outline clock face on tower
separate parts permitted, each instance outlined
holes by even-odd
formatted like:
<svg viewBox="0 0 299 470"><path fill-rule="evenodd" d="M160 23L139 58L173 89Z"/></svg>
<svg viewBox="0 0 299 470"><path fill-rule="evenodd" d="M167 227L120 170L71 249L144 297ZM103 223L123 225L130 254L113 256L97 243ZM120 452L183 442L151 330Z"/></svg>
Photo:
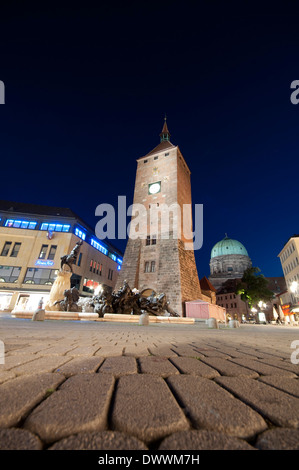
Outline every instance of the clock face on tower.
<svg viewBox="0 0 299 470"><path fill-rule="evenodd" d="M154 182L156 183L152 183L148 185L148 193L151 194L156 194L160 192L161 190L161 182Z"/></svg>

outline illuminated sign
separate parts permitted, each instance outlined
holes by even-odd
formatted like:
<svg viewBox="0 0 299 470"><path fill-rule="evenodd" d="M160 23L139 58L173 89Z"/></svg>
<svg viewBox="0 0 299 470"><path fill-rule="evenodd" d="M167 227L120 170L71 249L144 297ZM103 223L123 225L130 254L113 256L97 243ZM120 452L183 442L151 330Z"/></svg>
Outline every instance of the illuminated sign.
<svg viewBox="0 0 299 470"><path fill-rule="evenodd" d="M35 263L36 266L44 266L49 267L47 266L52 266L54 265L54 261L48 260L46 260L38 259Z"/></svg>

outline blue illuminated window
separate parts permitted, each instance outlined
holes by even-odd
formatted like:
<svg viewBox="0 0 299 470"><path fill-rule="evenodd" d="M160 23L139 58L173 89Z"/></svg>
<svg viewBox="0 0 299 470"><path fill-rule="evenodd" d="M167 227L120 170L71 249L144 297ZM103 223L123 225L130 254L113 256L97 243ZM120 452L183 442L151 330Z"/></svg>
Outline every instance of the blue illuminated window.
<svg viewBox="0 0 299 470"><path fill-rule="evenodd" d="M5 223L5 227L22 228L34 230L36 228L37 222L35 222L17 219L7 219Z"/></svg>
<svg viewBox="0 0 299 470"><path fill-rule="evenodd" d="M83 240L85 240L86 236L86 233L81 230L77 228L75 228L75 235L76 235Z"/></svg>
<svg viewBox="0 0 299 470"><path fill-rule="evenodd" d="M115 255L111 253L109 253L109 257L115 261L117 260L115 259L117 259Z"/></svg>
<svg viewBox="0 0 299 470"><path fill-rule="evenodd" d="M97 249L99 251L105 254L106 255L108 254L108 250L102 245L93 239L91 239L91 245Z"/></svg>
<svg viewBox="0 0 299 470"><path fill-rule="evenodd" d="M70 228L70 225L68 224L49 223L48 223L42 223L40 229L40 230L44 231L48 231L65 232L69 232Z"/></svg>
<svg viewBox="0 0 299 470"><path fill-rule="evenodd" d="M120 264L124 263L123 262L121 258L117 258L117 262Z"/></svg>

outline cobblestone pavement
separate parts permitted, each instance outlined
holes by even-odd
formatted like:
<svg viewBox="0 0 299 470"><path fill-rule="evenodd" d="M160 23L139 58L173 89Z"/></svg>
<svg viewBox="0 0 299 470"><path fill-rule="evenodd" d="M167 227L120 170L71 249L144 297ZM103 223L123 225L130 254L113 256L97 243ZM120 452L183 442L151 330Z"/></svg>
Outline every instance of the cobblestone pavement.
<svg viewBox="0 0 299 470"><path fill-rule="evenodd" d="M0 449L28 449L165 450L238 449L242 450L269 449L299 449L299 365L295 364L299 358L299 327L278 325L242 325L236 329L227 328L209 329L204 325L151 324L147 326L126 323L53 321L36 322L12 318L4 314L0 318L0 338L5 347L5 364L0 366Z"/></svg>

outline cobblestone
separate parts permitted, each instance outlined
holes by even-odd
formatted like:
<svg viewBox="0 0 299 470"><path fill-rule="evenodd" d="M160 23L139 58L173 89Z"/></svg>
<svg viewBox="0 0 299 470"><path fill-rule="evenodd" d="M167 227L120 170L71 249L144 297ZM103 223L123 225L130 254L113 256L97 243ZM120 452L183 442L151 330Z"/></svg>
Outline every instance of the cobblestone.
<svg viewBox="0 0 299 470"><path fill-rule="evenodd" d="M38 435L46 443L53 442L71 434L86 431L102 430L106 428L108 409L112 394L114 382L113 377L107 374L82 374L69 378L59 389L59 390L52 394L35 409L26 420L24 424L25 428Z"/></svg>
<svg viewBox="0 0 299 470"><path fill-rule="evenodd" d="M151 324L141 327L137 323L52 321L34 322L0 316L1 326L0 339L5 343L5 364L0 366L0 449L32 449L148 450L207 450L298 449L299 415L299 365L291 364L292 342L298 338L298 328L266 325L242 325L237 329L220 328L215 330L204 328L199 325Z"/></svg>

